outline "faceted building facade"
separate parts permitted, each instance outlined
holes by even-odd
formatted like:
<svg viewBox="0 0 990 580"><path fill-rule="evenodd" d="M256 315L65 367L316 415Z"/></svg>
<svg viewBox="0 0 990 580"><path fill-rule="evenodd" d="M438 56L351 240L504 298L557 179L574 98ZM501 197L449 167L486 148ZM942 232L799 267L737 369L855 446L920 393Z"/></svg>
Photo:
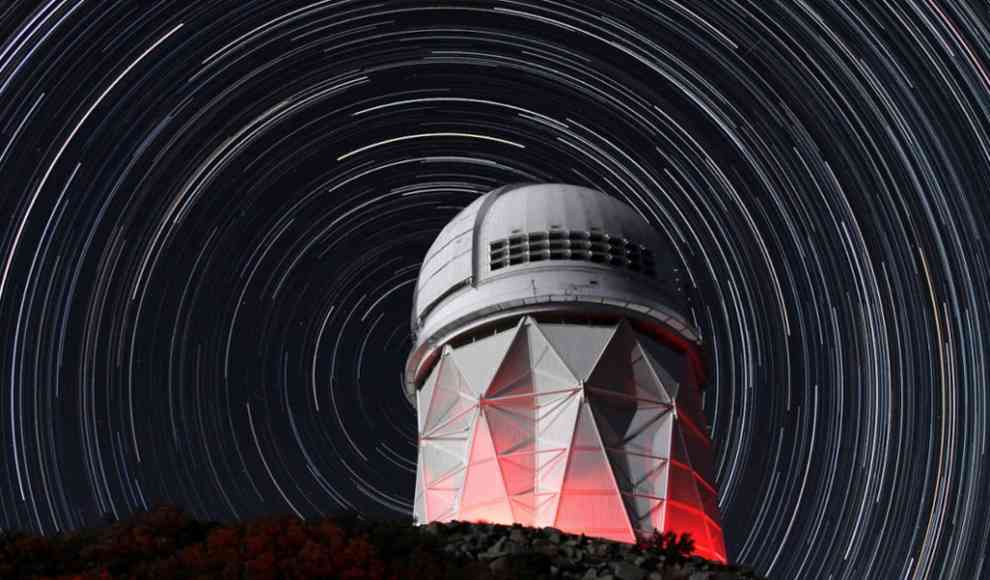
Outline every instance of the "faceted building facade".
<svg viewBox="0 0 990 580"><path fill-rule="evenodd" d="M419 439L414 514L418 522L462 520L547 527L627 542L660 531L690 532L698 555L726 562L712 463L713 452L700 402L699 387L705 375L697 336L678 311L677 269L654 257L660 244L643 220L626 205L591 189L559 184L524 184L498 189L465 209L440 235L421 269L413 320L418 338L406 368L407 392L417 407ZM428 287L437 272L448 268L445 290ZM448 248L462 244L462 273L456 272L458 254ZM448 254L437 268L436 257L447 248ZM459 299L469 305L452 312ZM437 296L419 301L425 291Z"/></svg>

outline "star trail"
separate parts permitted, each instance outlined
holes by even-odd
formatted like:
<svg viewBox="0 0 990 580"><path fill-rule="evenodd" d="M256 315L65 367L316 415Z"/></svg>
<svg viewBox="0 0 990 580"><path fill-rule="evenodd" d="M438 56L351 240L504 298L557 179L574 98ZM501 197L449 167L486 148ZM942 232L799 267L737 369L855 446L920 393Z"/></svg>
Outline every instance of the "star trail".
<svg viewBox="0 0 990 580"><path fill-rule="evenodd" d="M411 512L416 453L416 416L402 393L401 372L410 344L409 317L418 265L440 228L476 197L505 183L549 180L593 187L628 202L658 229L683 267L711 371L704 401L716 448L720 506L730 558L775 578L977 578L988 574L990 500L987 449L990 312L990 13L985 2L925 1L506 1L431 3L406 1L41 1L0 3L0 526L55 534L162 502L178 503L199 517L226 520L276 513L314 517L345 509L398 518Z"/></svg>

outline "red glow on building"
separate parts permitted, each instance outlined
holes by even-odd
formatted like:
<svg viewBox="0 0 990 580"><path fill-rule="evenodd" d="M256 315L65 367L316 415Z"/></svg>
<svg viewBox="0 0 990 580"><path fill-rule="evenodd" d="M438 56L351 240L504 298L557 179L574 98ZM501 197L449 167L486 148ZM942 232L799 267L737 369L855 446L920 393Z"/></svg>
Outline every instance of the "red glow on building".
<svg viewBox="0 0 990 580"><path fill-rule="evenodd" d="M712 445L705 431L697 383L700 356L687 345L672 345L639 333L625 320L613 325L585 326L540 322L526 316L516 327L455 348L447 346L417 397L422 414L416 505L420 521L470 521L558 528L563 531L632 543L657 531L691 534L697 555L723 563L727 561L712 470Z"/></svg>

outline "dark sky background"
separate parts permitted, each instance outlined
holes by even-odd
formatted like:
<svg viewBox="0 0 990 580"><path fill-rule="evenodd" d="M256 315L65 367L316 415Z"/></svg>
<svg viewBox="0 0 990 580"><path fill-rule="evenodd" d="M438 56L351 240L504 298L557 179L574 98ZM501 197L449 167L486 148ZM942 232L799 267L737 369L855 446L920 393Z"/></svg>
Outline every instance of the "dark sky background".
<svg viewBox="0 0 990 580"><path fill-rule="evenodd" d="M990 510L987 433L990 320L990 20L985 2L606 1L368 2L34 0L0 3L0 526L55 533L164 501L178 503L200 517L226 520L279 512L313 516L344 509L397 517L411 511L416 439L413 410L401 394L400 373L408 349L411 296L419 262L441 226L478 195L509 181L559 181L591 186L626 200L662 231L689 273L694 313L713 365L705 406L713 425L723 518L730 558L777 578L974 578L986 575Z"/></svg>

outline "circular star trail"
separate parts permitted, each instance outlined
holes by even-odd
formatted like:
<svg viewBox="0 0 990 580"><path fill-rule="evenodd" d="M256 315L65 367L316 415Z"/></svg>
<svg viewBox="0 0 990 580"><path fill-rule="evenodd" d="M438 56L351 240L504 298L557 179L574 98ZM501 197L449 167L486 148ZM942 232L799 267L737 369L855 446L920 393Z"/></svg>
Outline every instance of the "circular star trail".
<svg viewBox="0 0 990 580"><path fill-rule="evenodd" d="M716 447L720 501L730 558L777 578L976 578L988 573L987 441L990 265L986 231L990 218L990 21L985 4L946 1L849 2L501 1L452 3L336 1L93 2L48 0L3 3L0 22L0 527L56 533L168 500L201 517L226 520L279 512L313 517L342 510L397 517L411 512L416 440L413 410L402 395L400 372L410 344L409 313L418 264L440 227L477 196L510 181L557 181L594 187L629 202L661 232L688 274L693 315L712 365L705 401Z"/></svg>

